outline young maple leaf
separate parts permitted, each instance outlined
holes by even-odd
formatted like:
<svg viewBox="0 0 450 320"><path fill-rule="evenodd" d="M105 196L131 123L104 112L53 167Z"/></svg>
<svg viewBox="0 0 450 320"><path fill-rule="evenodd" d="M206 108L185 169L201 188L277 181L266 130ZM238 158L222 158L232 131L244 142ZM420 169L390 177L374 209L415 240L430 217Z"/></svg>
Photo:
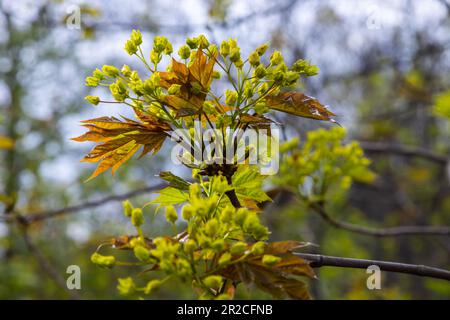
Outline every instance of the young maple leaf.
<svg viewBox="0 0 450 320"><path fill-rule="evenodd" d="M136 121L125 118L123 121L114 117L103 117L82 121L84 127L90 130L82 135L71 140L81 142L86 141L101 142L90 151L81 161L86 162L100 162L97 168L87 181L92 179L111 168L113 175L118 168L135 154L140 147L144 147L140 157L142 157L150 152L156 153L161 147L171 128L168 124L160 121L155 117L141 113L138 110L136 113L140 121Z"/></svg>

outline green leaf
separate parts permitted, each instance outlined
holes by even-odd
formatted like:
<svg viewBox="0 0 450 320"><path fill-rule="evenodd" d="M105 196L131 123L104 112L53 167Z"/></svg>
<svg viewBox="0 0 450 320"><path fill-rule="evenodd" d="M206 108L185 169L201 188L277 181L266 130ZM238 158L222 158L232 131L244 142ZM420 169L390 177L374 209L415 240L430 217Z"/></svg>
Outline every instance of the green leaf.
<svg viewBox="0 0 450 320"><path fill-rule="evenodd" d="M243 166L239 166L236 172L232 178L232 184L235 189L236 194L240 200L246 199L250 199L254 200L258 202L271 201L271 199L262 189L262 184L266 177L259 173L259 169L255 166Z"/></svg>
<svg viewBox="0 0 450 320"><path fill-rule="evenodd" d="M168 187L159 191L159 196L153 200L147 203L146 205L158 203L162 206L174 205L183 203L189 200L189 196L188 193L182 191L176 188L172 187Z"/></svg>
<svg viewBox="0 0 450 320"><path fill-rule="evenodd" d="M180 190L188 190L189 188L190 183L185 180L182 178L175 175L169 171L162 171L164 172L160 172L159 177L164 180L168 182L170 186Z"/></svg>

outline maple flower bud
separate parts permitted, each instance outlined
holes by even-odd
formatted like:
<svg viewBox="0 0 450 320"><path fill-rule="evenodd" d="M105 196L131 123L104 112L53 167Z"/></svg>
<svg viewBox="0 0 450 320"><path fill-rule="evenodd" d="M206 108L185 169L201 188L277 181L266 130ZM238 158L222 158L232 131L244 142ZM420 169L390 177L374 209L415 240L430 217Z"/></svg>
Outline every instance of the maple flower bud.
<svg viewBox="0 0 450 320"><path fill-rule="evenodd" d="M237 48L237 41L236 39L232 39L230 38L229 37L228 42L230 49Z"/></svg>
<svg viewBox="0 0 450 320"><path fill-rule="evenodd" d="M202 86L197 82L191 82L191 86L190 90L193 94L197 94L201 92L202 88Z"/></svg>
<svg viewBox="0 0 450 320"><path fill-rule="evenodd" d="M179 57L183 59L188 59L190 55L191 52L189 46L185 45L182 45L179 50L178 53Z"/></svg>
<svg viewBox="0 0 450 320"><path fill-rule="evenodd" d="M108 76L114 78L118 76L119 75L119 71L116 67L109 65L105 65L102 67L102 71Z"/></svg>
<svg viewBox="0 0 450 320"><path fill-rule="evenodd" d="M275 50L272 54L270 58L270 62L272 65L276 65L280 64L283 60L283 57L280 51Z"/></svg>
<svg viewBox="0 0 450 320"><path fill-rule="evenodd" d="M215 289L219 289L222 283L222 277L218 275L212 275L203 279L203 282L207 287Z"/></svg>
<svg viewBox="0 0 450 320"><path fill-rule="evenodd" d="M134 208L130 201L129 200L125 200L127 201L122 202L123 209L124 211L124 215L127 217L131 217L132 213L132 211Z"/></svg>
<svg viewBox="0 0 450 320"><path fill-rule="evenodd" d="M233 63L235 64L236 68L241 69L243 67L244 63L242 59L240 59L237 61Z"/></svg>
<svg viewBox="0 0 450 320"><path fill-rule="evenodd" d="M149 294L159 288L161 285L162 284L160 280L155 279L150 281L149 281L146 286L144 290L145 295L146 294Z"/></svg>
<svg viewBox="0 0 450 320"><path fill-rule="evenodd" d="M208 56L213 57L217 56L218 49L216 44L211 44L208 48Z"/></svg>
<svg viewBox="0 0 450 320"><path fill-rule="evenodd" d="M294 84L299 79L300 75L298 72L287 71L285 75L286 79L285 79L288 84Z"/></svg>
<svg viewBox="0 0 450 320"><path fill-rule="evenodd" d="M267 75L267 71L265 67L264 66L260 64L255 70L255 74L257 78L261 79L265 77Z"/></svg>
<svg viewBox="0 0 450 320"><path fill-rule="evenodd" d="M265 113L268 112L270 108L267 106L266 102L261 101L257 103L256 104L254 108L255 112L260 115Z"/></svg>
<svg viewBox="0 0 450 320"><path fill-rule="evenodd" d="M262 263L265 265L269 266L273 266L282 260L280 259L282 258L272 255L264 255L262 259Z"/></svg>
<svg viewBox="0 0 450 320"><path fill-rule="evenodd" d="M85 97L85 101L86 100L90 103L94 105L98 105L100 101L100 98L97 96L93 96L89 95Z"/></svg>
<svg viewBox="0 0 450 320"><path fill-rule="evenodd" d="M153 45L153 51L154 51L160 54L161 53L165 50L169 42L167 38L163 36L158 36L154 38Z"/></svg>
<svg viewBox="0 0 450 320"><path fill-rule="evenodd" d="M230 53L230 61L232 62L236 62L240 60L241 58L240 53L240 49L238 48L233 48Z"/></svg>
<svg viewBox="0 0 450 320"><path fill-rule="evenodd" d="M267 50L269 46L268 44L265 44L261 45L255 50L259 56L265 55L264 54Z"/></svg>
<svg viewBox="0 0 450 320"><path fill-rule="evenodd" d="M169 88L168 90L168 94L171 95L178 95L180 93L181 85L177 84L172 84Z"/></svg>
<svg viewBox="0 0 450 320"><path fill-rule="evenodd" d="M184 244L184 248L185 252L190 253L194 252L196 250L197 246L196 242L192 239L188 239Z"/></svg>
<svg viewBox="0 0 450 320"><path fill-rule="evenodd" d="M218 71L214 70L212 73L212 75L211 75L213 79L220 79L221 77L221 73Z"/></svg>
<svg viewBox="0 0 450 320"><path fill-rule="evenodd" d="M263 242L261 241L254 243L251 249L251 253L255 255L260 255L264 253L264 251L266 244Z"/></svg>
<svg viewBox="0 0 450 320"><path fill-rule="evenodd" d="M235 104L238 97L238 95L236 91L230 90L226 90L225 95L226 95L225 102L227 105L232 106Z"/></svg>
<svg viewBox="0 0 450 320"><path fill-rule="evenodd" d="M258 66L260 63L260 57L256 51L251 53L248 59L249 63L254 67Z"/></svg>
<svg viewBox="0 0 450 320"><path fill-rule="evenodd" d="M88 77L86 77L85 81L85 85L91 87L97 87L99 83L100 82L98 78L90 76Z"/></svg>
<svg viewBox="0 0 450 320"><path fill-rule="evenodd" d="M230 222L232 219L234 212L234 208L228 206L224 209L222 210L220 218L222 222Z"/></svg>
<svg viewBox="0 0 450 320"><path fill-rule="evenodd" d="M142 35L140 31L141 30L134 30L133 28L130 39L136 46L140 46L138 45L142 44Z"/></svg>
<svg viewBox="0 0 450 320"><path fill-rule="evenodd" d="M135 54L138 50L138 49L135 43L131 40L127 40L124 47L125 51L130 55L131 55Z"/></svg>
<svg viewBox="0 0 450 320"><path fill-rule="evenodd" d="M198 46L198 38L189 38L186 40L186 44L192 49L196 49Z"/></svg>
<svg viewBox="0 0 450 320"><path fill-rule="evenodd" d="M250 99L254 94L254 89L251 83L247 81L244 86L243 93L244 97L247 97L245 98Z"/></svg>
<svg viewBox="0 0 450 320"><path fill-rule="evenodd" d="M178 217L178 215L174 207L172 206L168 206L167 208L166 206L165 216L167 221L173 224L177 221Z"/></svg>
<svg viewBox="0 0 450 320"><path fill-rule="evenodd" d="M127 295L134 291L135 285L133 279L130 277L126 277L128 278L119 278L118 280L118 284L117 288L120 294L123 295Z"/></svg>
<svg viewBox="0 0 450 320"><path fill-rule="evenodd" d="M91 261L95 264L101 267L106 268L112 268L115 264L116 261L114 256L105 256L96 252L91 255Z"/></svg>
<svg viewBox="0 0 450 320"><path fill-rule="evenodd" d="M192 206L190 205L185 205L182 209L182 218L187 221L188 220L192 217L194 211Z"/></svg>
<svg viewBox="0 0 450 320"><path fill-rule="evenodd" d="M220 48L220 54L224 57L228 56L230 53L230 47L228 42L226 41L222 41Z"/></svg>
<svg viewBox="0 0 450 320"><path fill-rule="evenodd" d="M171 43L169 41L166 45L166 46L164 50L164 54L169 55L171 55L173 51L173 48Z"/></svg>
<svg viewBox="0 0 450 320"><path fill-rule="evenodd" d="M152 50L150 54L150 61L155 65L159 63L161 61L162 57L161 52L155 51L157 50Z"/></svg>
<svg viewBox="0 0 450 320"><path fill-rule="evenodd" d="M224 239L216 239L211 245L211 247L214 251L219 252L223 251L225 244Z"/></svg>
<svg viewBox="0 0 450 320"><path fill-rule="evenodd" d="M130 77L131 73L132 75L132 71L131 69L128 65L124 64L122 67L121 72L125 77Z"/></svg>
<svg viewBox="0 0 450 320"><path fill-rule="evenodd" d="M131 219L132 223L135 227L139 227L144 223L144 219L142 209L138 208L136 208L132 210Z"/></svg>
<svg viewBox="0 0 450 320"><path fill-rule="evenodd" d="M198 38L198 45L199 49L203 49L208 48L209 44L209 42L205 36L204 35L200 35Z"/></svg>
<svg viewBox="0 0 450 320"><path fill-rule="evenodd" d="M205 232L208 236L212 237L216 235L216 234L219 229L219 224L217 220L215 219L211 219L213 220L209 220L205 225Z"/></svg>
<svg viewBox="0 0 450 320"><path fill-rule="evenodd" d="M147 261L150 257L150 253L144 246L140 245L136 245L133 250L134 254L136 257L138 259L143 262Z"/></svg>
<svg viewBox="0 0 450 320"><path fill-rule="evenodd" d="M228 261L229 263L232 257L230 253L228 252L224 252L226 253L222 254L218 261L218 264L221 266L228 263Z"/></svg>
<svg viewBox="0 0 450 320"><path fill-rule="evenodd" d="M93 71L92 76L98 79L99 80L103 80L104 78L104 74L97 68Z"/></svg>
<svg viewBox="0 0 450 320"><path fill-rule="evenodd" d="M247 249L247 244L244 242L243 242L240 241L233 244L230 249L230 253L236 255L240 255L244 253Z"/></svg>

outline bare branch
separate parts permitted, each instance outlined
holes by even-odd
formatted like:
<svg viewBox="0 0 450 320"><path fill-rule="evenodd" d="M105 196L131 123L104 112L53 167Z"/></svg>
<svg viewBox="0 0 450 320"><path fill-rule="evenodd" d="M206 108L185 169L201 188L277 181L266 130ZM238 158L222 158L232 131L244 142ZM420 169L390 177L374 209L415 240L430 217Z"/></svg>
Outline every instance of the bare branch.
<svg viewBox="0 0 450 320"><path fill-rule="evenodd" d="M399 144L386 143L382 142L360 142L361 147L368 153L389 153L398 155L402 156L419 157L430 161L435 162L441 165L445 165L449 162L449 158L445 156L436 154L429 150L423 148L417 147L407 146Z"/></svg>
<svg viewBox="0 0 450 320"><path fill-rule="evenodd" d="M368 266L374 265L378 266L381 270L391 272L401 273L446 280L450 282L450 271L433 267L422 265L417 265L393 262L361 259L345 258L315 254L301 253L297 253L295 254L311 262L311 266L314 268L329 266L347 268L356 268L367 269Z"/></svg>
<svg viewBox="0 0 450 320"><path fill-rule="evenodd" d="M64 215L71 214L88 209L97 207L105 204L110 202L121 201L147 193L155 191L163 188L167 186L167 184L163 183L158 185L145 187L140 189L135 190L130 192L118 195L112 195L98 200L94 200L83 203L76 205L70 206L63 208L53 210L43 211L18 215L18 214L0 217L4 222L11 222L17 220L24 224L28 224L59 216Z"/></svg>
<svg viewBox="0 0 450 320"><path fill-rule="evenodd" d="M320 217L334 227L365 235L379 237L412 236L410 235L431 236L433 235L450 236L450 227L444 226L406 226L387 228L373 228L361 226L337 220L330 216L321 203L311 203L310 206Z"/></svg>

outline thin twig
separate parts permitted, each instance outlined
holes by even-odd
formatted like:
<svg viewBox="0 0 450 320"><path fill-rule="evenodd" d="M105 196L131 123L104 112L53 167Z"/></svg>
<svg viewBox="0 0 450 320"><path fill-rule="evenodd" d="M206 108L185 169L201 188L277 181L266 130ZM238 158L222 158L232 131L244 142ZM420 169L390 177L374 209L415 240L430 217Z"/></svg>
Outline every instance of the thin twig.
<svg viewBox="0 0 450 320"><path fill-rule="evenodd" d="M18 215L13 215L0 217L3 221L7 222L11 222L15 220L20 219L22 223L28 224L59 216L64 215L70 214L96 207L103 205L107 203L117 201L121 201L147 193L155 191L163 188L167 186L166 182L158 185L145 187L126 193L118 195L112 195L98 200L94 200L79 204L58 209Z"/></svg>
<svg viewBox="0 0 450 320"><path fill-rule="evenodd" d="M374 265L378 266L383 271L394 272L414 275L446 280L450 282L450 271L433 267L422 265L417 265L393 262L373 260L346 258L304 253L297 253L295 254L311 262L311 267L316 268L328 266L347 268L356 268L367 269L368 266Z"/></svg>
<svg viewBox="0 0 450 320"><path fill-rule="evenodd" d="M337 220L330 216L321 203L311 203L310 206L320 217L334 227L365 235L381 237L409 236L413 235L430 236L434 235L449 236L450 234L450 227L444 226L406 226L387 228L373 228L361 226Z"/></svg>

